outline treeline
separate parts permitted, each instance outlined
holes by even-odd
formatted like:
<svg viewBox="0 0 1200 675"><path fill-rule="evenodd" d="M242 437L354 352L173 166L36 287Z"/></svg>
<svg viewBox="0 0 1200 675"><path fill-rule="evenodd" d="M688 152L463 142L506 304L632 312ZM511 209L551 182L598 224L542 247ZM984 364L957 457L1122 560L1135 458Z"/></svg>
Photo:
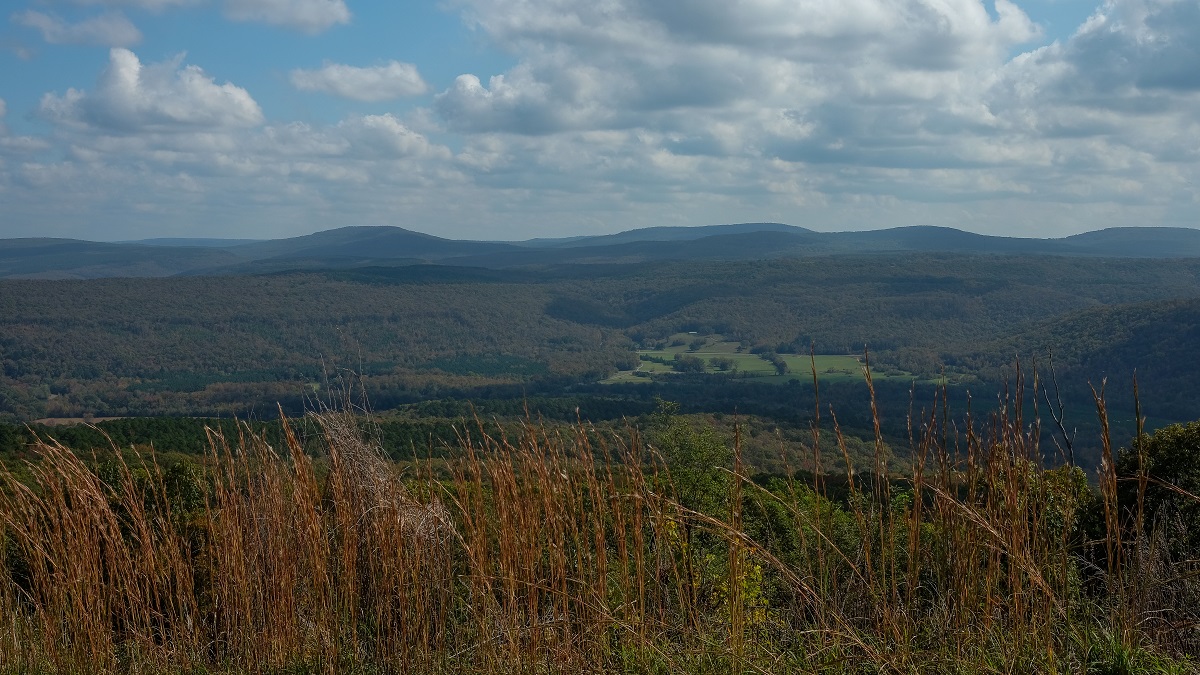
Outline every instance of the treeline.
<svg viewBox="0 0 1200 675"><path fill-rule="evenodd" d="M279 419L263 421L208 418L153 417L105 420L97 423L54 426L0 424L0 461L27 458L29 448L50 440L71 449L84 457L107 454L114 450L133 449L147 454L153 452L165 456L190 457L197 461L210 450L213 438L223 437L232 441L250 433L271 447L282 449L288 444ZM426 417L419 419L385 419L365 418L360 420L360 433L375 443L394 461L446 456L446 449L456 445L473 418L446 418ZM321 429L302 415L291 426L302 445L310 450L324 445Z"/></svg>

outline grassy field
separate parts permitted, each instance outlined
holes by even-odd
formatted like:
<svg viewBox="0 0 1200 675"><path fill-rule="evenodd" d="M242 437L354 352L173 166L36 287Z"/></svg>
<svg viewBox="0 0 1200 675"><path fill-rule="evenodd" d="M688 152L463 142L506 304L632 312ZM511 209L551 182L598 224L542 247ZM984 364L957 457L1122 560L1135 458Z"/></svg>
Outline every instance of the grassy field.
<svg viewBox="0 0 1200 675"><path fill-rule="evenodd" d="M638 350L640 362L636 371L620 371L604 381L608 383L634 383L651 381L644 374L658 375L678 372L671 365L677 358L692 357L701 359L705 365L705 373L726 375L732 377L751 377L766 383L782 384L794 379L809 381L814 363L818 377L821 381L850 380L860 381L863 377L863 361L860 356L820 354L811 357L807 354L779 354L775 356L787 364L787 372L781 375L773 362L749 351L739 342L727 340L719 335L704 336L688 333L679 333L668 339L665 348ZM892 379L909 381L914 378L911 373L873 371L872 376L878 380ZM713 359L725 361L725 370L713 364ZM692 345L700 340L704 340L703 346Z"/></svg>
<svg viewBox="0 0 1200 675"><path fill-rule="evenodd" d="M156 456L116 455L90 462L51 440L29 448L38 459L19 476L0 466L0 673L580 673L809 673L813 675L1060 673L1197 673L1200 650L1200 561L1162 546L1163 526L1133 519L1120 501L1111 460L1093 489L1082 470L1041 468L1019 408L1007 407L988 424L965 423L965 447L956 447L935 411L920 429L907 478L887 474L881 448L861 473L752 477L744 470L738 431L731 441L661 410L647 429L605 439L528 425L517 435L494 437L482 424L463 436L454 458L402 471L361 435L360 422L345 413L314 416L324 448L311 458L289 425L280 448L244 428L234 439L209 431L210 453L200 465L163 465ZM814 459L846 451L839 431L837 447L812 448Z"/></svg>

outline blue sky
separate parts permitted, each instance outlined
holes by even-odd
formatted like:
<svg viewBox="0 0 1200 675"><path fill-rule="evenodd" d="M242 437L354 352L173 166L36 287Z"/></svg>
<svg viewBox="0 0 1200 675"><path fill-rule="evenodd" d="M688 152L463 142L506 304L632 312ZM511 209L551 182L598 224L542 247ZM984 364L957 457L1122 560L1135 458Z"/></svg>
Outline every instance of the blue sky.
<svg viewBox="0 0 1200 675"><path fill-rule="evenodd" d="M280 237L349 225L394 225L448 237L504 239L603 233L647 226L779 221L825 231L930 224L1011 236L1058 236L1112 226L1200 226L1200 2L1188 0L469 0L378 2L352 0L9 0L0 24L0 236L52 236L117 241L147 237Z"/></svg>

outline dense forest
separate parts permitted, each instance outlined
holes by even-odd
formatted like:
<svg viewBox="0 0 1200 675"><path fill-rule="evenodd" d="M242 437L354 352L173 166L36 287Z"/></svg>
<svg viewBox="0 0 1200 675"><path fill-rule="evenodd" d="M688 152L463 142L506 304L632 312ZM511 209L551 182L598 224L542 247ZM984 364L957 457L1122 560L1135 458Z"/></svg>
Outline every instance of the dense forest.
<svg viewBox="0 0 1200 675"><path fill-rule="evenodd" d="M506 271L424 266L248 276L0 282L0 413L11 422L56 417L174 414L242 414L273 409L277 401L296 411L340 371L360 374L381 407L473 394L494 398L495 387L519 385L516 396L564 391L637 366L636 347L648 347L679 331L722 335L754 349L860 355L867 347L877 365L927 378L949 372L978 392L997 389L1015 360L1054 356L1057 376L1076 398L1081 386L1106 378L1126 388L1135 368L1142 374L1146 410L1166 420L1183 420L1200 399L1200 392L1178 367L1196 344L1194 299L1200 289L1200 261L927 254L815 257L793 260L594 265Z"/></svg>
<svg viewBox="0 0 1200 675"><path fill-rule="evenodd" d="M936 381L948 383L947 401L958 412L1001 395L1042 406L1044 446L1062 460L1068 443L1079 464L1095 467L1101 459L1093 387L1109 400L1113 432L1126 439L1134 433L1134 372L1148 428L1190 420L1200 408L1200 386L1185 367L1200 344L1200 261L909 253L746 261L700 261L562 266L505 270L425 265L230 276L0 282L0 422L18 425L45 418L84 421L112 417L195 416L271 420L281 408L294 415L327 401L338 384L353 381L373 411L406 420L537 419L614 423L646 414L660 400L678 401L686 414L756 416L786 436L804 433L819 408L835 411L850 437L872 435L868 390L861 377L814 380L803 357L810 352L870 359L882 432L895 447L906 448L911 416L934 404ZM646 362L646 354L692 338L729 345L781 367L779 378L755 378L743 369L722 370L684 353L690 373ZM1025 391L1011 390L1020 370Z"/></svg>

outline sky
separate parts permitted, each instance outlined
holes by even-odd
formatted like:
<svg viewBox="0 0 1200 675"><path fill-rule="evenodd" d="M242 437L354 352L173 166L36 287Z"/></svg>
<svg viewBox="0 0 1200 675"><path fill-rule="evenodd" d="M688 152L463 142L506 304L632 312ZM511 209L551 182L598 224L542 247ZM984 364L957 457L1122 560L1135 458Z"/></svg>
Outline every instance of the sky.
<svg viewBox="0 0 1200 675"><path fill-rule="evenodd" d="M276 238L353 225L393 225L450 238L506 240L608 233L642 227L776 221L827 232L929 224L1010 237L1058 237L1112 226L1200 226L1200 0L769 0L4 0L0 13L0 237L48 236L110 241L163 237Z"/></svg>

